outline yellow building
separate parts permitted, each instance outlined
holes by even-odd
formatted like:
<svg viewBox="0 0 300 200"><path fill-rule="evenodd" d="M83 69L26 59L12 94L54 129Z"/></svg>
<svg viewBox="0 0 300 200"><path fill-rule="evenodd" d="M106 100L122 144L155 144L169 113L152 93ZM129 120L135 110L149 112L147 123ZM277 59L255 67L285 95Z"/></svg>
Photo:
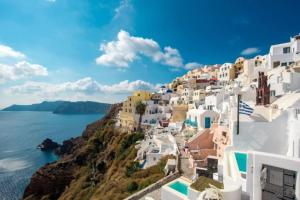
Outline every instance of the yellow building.
<svg viewBox="0 0 300 200"><path fill-rule="evenodd" d="M120 112L120 117L119 115L120 122L120 126L126 128L130 130L134 130L137 128L138 122L138 117L139 117L136 113L136 112L135 108L137 103L141 101L145 101L150 100L151 96L151 93L146 91L135 91L132 96L129 96L126 101L123 102L122 110Z"/></svg>
<svg viewBox="0 0 300 200"><path fill-rule="evenodd" d="M188 110L188 105L184 104L179 104L181 105L174 105L172 108L172 113L171 122L183 122L186 118L186 114Z"/></svg>
<svg viewBox="0 0 300 200"><path fill-rule="evenodd" d="M245 58L241 57L240 57L234 62L236 63L232 66L234 66L235 74L235 78L237 78L239 74L242 74L244 70L244 66Z"/></svg>

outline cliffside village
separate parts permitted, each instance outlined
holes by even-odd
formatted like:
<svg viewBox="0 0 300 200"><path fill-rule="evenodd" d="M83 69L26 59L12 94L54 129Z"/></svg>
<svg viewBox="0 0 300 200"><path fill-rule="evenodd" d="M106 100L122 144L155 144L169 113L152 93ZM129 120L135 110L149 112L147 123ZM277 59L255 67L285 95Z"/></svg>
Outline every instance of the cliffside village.
<svg viewBox="0 0 300 200"><path fill-rule="evenodd" d="M177 77L170 83L162 86L154 93L146 91L136 91L123 102L122 110L118 114L117 126L129 131L136 131L139 127L140 116L136 111L136 106L140 101L147 106L141 118L141 126L145 134L145 139L136 145L138 151L136 159L140 164L141 168L145 168L155 165L164 156L173 155L175 159L169 159L165 170L168 175L176 173L177 157L181 162L182 176L169 182L157 190L145 196L144 199L180 200L215 199L235 200L246 199L257 200L284 199L289 200L300 199L300 44L300 34L291 38L288 42L271 46L268 55L258 55L250 59L239 57L232 63L225 63L221 65L209 65L189 71L181 77ZM201 180L210 180L209 188L199 189L193 185L199 185ZM222 187L218 188L215 183L221 183Z"/></svg>

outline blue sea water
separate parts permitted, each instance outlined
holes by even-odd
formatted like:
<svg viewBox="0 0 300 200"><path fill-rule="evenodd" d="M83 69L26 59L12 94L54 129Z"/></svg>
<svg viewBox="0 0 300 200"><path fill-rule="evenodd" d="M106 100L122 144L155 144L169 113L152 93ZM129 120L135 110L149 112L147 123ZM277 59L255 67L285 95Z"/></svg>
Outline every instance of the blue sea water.
<svg viewBox="0 0 300 200"><path fill-rule="evenodd" d="M44 139L49 138L60 143L68 138L79 136L88 124L102 118L103 115L99 114L89 115L61 115L53 114L50 112L35 112L26 111L22 112L0 112L0 200L17 200L21 198L27 184L29 183L31 175L39 168L47 163L54 162L57 158L54 154L50 153L42 152L36 148Z"/></svg>

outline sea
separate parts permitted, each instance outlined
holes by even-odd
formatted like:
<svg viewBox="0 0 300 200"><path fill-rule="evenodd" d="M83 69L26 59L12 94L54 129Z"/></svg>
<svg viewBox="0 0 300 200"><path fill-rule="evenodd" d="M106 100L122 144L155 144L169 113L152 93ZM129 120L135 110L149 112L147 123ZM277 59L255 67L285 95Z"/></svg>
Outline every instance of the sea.
<svg viewBox="0 0 300 200"><path fill-rule="evenodd" d="M56 142L61 143L65 140L74 137L80 136L83 131L88 124L102 118L104 114L78 115L68 115L54 114L50 112L12 111L1 111L0 114L0 200L17 200L21 199L26 186L29 182L31 177L34 172L47 163L51 163L59 158L52 153L47 152L43 152L36 148L44 139L49 138Z"/></svg>

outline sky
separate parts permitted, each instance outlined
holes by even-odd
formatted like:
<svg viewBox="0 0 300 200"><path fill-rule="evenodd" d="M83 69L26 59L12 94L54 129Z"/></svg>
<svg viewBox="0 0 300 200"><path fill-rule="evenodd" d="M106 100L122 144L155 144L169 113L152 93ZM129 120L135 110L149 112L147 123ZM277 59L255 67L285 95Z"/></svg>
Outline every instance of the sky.
<svg viewBox="0 0 300 200"><path fill-rule="evenodd" d="M0 0L0 108L13 104L28 104L40 102L46 100L90 100L102 102L120 102L134 90L139 89L155 90L161 85L169 82L187 72L187 70L209 64L221 64L227 62L233 62L240 56L251 58L258 54L267 54L271 45L290 41L290 37L300 33L300 18L297 14L300 6L300 0L225 0L95 0Z"/></svg>

